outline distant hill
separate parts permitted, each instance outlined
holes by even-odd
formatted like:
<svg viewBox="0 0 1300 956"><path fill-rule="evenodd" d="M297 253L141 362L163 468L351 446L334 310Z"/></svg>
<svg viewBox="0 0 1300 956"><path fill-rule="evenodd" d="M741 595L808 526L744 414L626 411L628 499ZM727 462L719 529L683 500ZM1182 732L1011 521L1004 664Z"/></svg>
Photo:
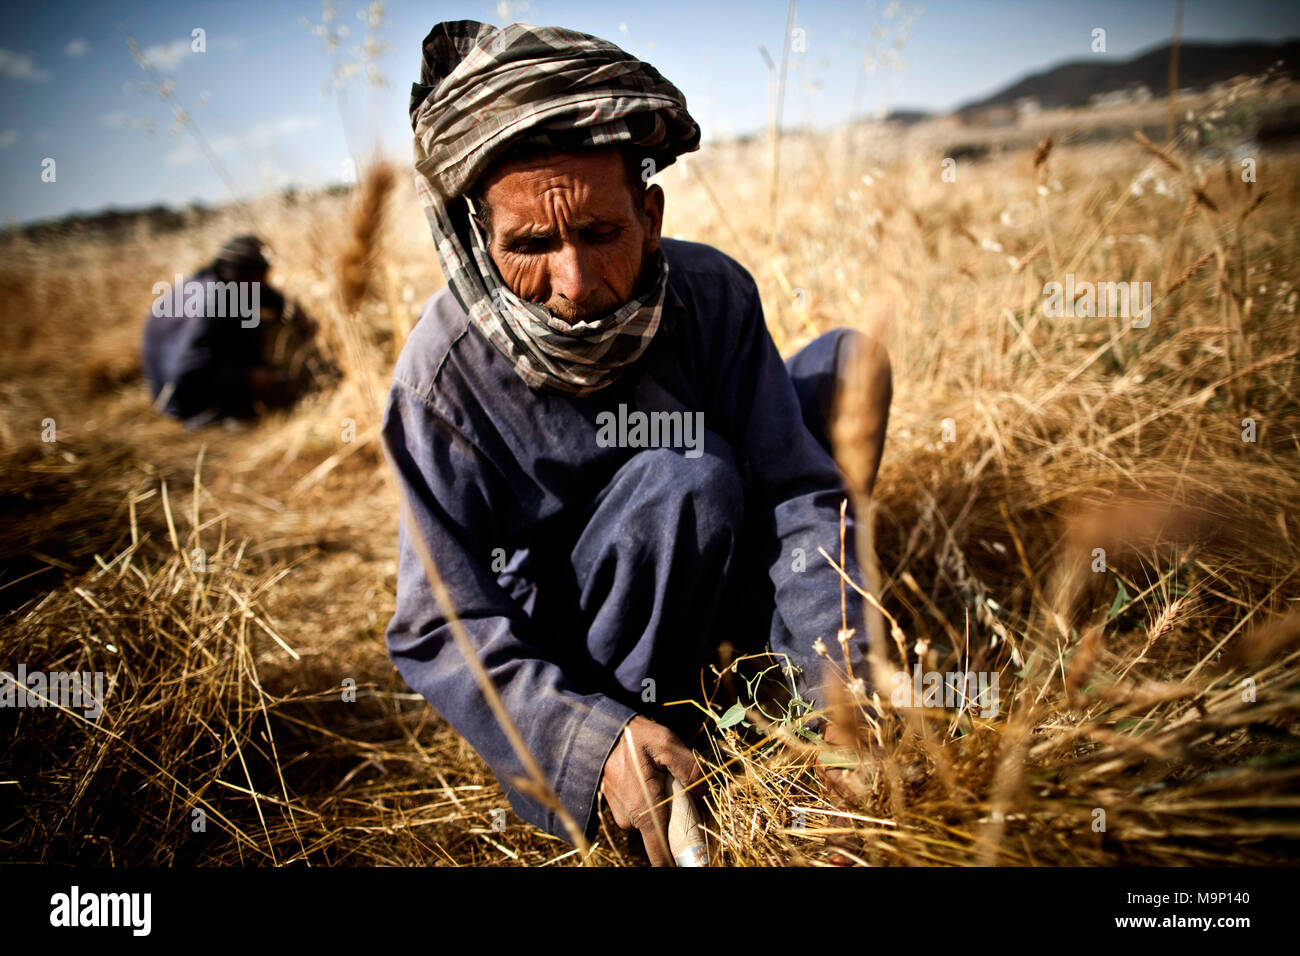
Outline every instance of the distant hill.
<svg viewBox="0 0 1300 956"><path fill-rule="evenodd" d="M198 202L174 208L159 204L149 207L123 209L111 207L96 212L74 213L57 218L18 224L12 223L0 227L0 240L19 234L32 241L46 241L72 235L83 237L100 237L118 240L143 228L154 235L190 228L205 221L226 207L222 206L210 207ZM292 186L281 190L280 197L291 205L303 198L318 194L339 195L353 188L350 184L337 183L312 190L303 190Z"/></svg>
<svg viewBox="0 0 1300 956"><path fill-rule="evenodd" d="M1001 108L1013 108L1023 100L1032 100L1041 109L1086 106L1096 96L1145 87L1154 97L1168 94L1171 45L1165 44L1127 60L1117 60L1106 54L1096 54L1027 76L983 99L965 104L956 111L957 115L967 116ZM1288 39L1277 43L1245 42L1222 44L1203 42L1184 42L1179 50L1178 81L1180 89L1202 90L1238 75L1263 73L1278 60L1284 61L1280 71L1293 79L1297 76L1296 66L1300 59L1300 40Z"/></svg>

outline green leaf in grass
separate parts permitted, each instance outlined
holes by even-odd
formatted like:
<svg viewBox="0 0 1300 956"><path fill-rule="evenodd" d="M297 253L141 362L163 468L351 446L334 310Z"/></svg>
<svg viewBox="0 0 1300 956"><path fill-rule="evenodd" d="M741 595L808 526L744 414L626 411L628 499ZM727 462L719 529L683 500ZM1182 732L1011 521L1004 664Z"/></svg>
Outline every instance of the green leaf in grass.
<svg viewBox="0 0 1300 956"><path fill-rule="evenodd" d="M725 712L718 720L718 725L719 729L726 729L742 722L745 717L746 709L743 703L736 703Z"/></svg>
<svg viewBox="0 0 1300 956"><path fill-rule="evenodd" d="M1130 601L1130 597L1122 581L1117 581L1118 590L1109 610L1107 617L1107 621L1113 620L1119 615L1121 611Z"/></svg>

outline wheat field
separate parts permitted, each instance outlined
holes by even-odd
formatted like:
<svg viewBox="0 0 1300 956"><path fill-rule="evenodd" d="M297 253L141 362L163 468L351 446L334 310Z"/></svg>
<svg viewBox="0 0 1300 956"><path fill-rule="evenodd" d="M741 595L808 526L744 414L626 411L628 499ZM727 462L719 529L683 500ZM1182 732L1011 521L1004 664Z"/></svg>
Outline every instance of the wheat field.
<svg viewBox="0 0 1300 956"><path fill-rule="evenodd" d="M1242 156L1181 134L1171 145L1132 135L1098 143L1070 134L1083 120L1066 115L1028 146L996 143L986 159L944 165L945 131L889 134L867 129L783 136L773 209L770 142L712 144L659 174L668 199L663 233L720 247L756 277L772 336L785 356L827 328L849 324L879 337L890 350L896 387L884 460L870 509L883 627L868 685L847 686L832 704L838 721L859 727L851 801L826 790L813 770L822 747L761 714L712 734L704 801L714 862L723 865L1127 865L1297 862L1300 858L1300 328L1297 322L1300 154L1282 148L1251 152L1254 176L1243 179ZM350 193L261 198L169 232L29 238L11 230L0 243L3 577L0 665L105 672L109 690L100 721L55 708L0 711L0 858L8 861L137 864L629 865L644 861L607 815L586 854L510 816L504 831L491 826L504 795L474 751L398 678L382 639L395 599L398 503L377 435L393 361L423 302L444 283L407 169L374 164ZM319 345L342 370L338 381L245 432L187 431L153 413L140 375L139 340L154 282L199 267L228 236L254 229L274 250L270 281L320 322ZM999 713L895 706L887 688L915 668L998 673ZM1044 314L1044 285L1066 278L1151 283L1150 324L1136 328L1126 317ZM1239 97L1294 96L1253 85ZM839 450L851 475L852 443Z"/></svg>

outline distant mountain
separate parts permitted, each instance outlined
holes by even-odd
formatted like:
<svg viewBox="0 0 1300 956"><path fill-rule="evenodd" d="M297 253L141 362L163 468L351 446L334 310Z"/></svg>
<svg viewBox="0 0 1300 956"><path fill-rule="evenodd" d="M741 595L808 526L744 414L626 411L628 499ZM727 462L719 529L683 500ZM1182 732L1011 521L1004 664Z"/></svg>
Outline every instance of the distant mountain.
<svg viewBox="0 0 1300 956"><path fill-rule="evenodd" d="M969 115L999 108L1015 108L1020 101L1031 100L1041 109L1084 106L1097 96L1145 87L1152 96L1165 96L1168 92L1171 45L1165 44L1127 60L1118 61L1106 54L1094 54L1088 58L1068 62L1045 71L1027 76L986 98L965 104L955 112L959 115ZM1238 75L1263 73L1278 60L1284 61L1280 71L1294 80L1300 60L1300 40L1288 39L1277 43L1247 42L1220 44L1204 42L1183 42L1179 50L1178 83L1180 89L1202 90Z"/></svg>
<svg viewBox="0 0 1300 956"><path fill-rule="evenodd" d="M893 110L885 117L886 121L900 124L904 126L910 126L930 118L933 114L924 110L903 108Z"/></svg>

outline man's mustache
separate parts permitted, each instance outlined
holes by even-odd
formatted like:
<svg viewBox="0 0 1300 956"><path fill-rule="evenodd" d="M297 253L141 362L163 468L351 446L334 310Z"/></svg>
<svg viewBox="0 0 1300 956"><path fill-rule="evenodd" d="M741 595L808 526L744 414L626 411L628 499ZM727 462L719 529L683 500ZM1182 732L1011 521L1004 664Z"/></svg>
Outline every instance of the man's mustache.
<svg viewBox="0 0 1300 956"><path fill-rule="evenodd" d="M545 305L539 303L551 316L570 325L602 319L608 316L647 291L649 283L656 271L654 267L658 259L648 247L643 247L643 253L637 280L630 296L624 301L602 310L579 309L571 314L563 314Z"/></svg>

